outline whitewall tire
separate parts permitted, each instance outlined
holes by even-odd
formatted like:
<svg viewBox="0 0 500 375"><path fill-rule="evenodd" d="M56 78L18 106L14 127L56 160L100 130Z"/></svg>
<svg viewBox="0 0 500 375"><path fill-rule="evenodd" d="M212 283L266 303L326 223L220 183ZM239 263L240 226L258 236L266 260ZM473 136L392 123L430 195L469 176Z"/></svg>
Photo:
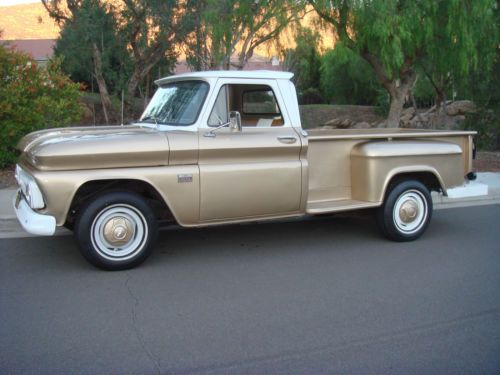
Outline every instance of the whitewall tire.
<svg viewBox="0 0 500 375"><path fill-rule="evenodd" d="M430 223L433 208L430 193L426 186L420 182L415 180L405 180L398 183L391 185L387 194L383 205L377 210L377 223L383 234L390 239L396 241L411 241L416 239L424 233Z"/></svg>
<svg viewBox="0 0 500 375"><path fill-rule="evenodd" d="M80 208L76 219L74 232L82 254L89 262L100 268L111 270L128 269L140 264L148 257L152 250L152 244L158 234L157 222L152 210L142 197L134 193L117 191L115 192L108 192L90 200L84 206Z"/></svg>

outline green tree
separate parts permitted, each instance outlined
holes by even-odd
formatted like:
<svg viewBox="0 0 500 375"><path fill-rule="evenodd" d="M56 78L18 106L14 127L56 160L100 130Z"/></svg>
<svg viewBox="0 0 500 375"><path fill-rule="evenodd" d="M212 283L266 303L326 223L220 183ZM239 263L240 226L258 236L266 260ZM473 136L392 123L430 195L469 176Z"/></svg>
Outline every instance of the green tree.
<svg viewBox="0 0 500 375"><path fill-rule="evenodd" d="M84 63L87 61L86 56L90 55L92 63L92 70L99 89L102 105L106 123L109 123L112 110L112 105L109 92L108 83L104 74L104 70L108 70L103 55L109 46L104 41L109 42L110 30L111 27L111 34L114 27L113 19L108 17L108 13L112 11L113 7L101 3L100 0L66 0L65 4L58 0L41 0L49 15L59 23L63 28L63 36L69 33L72 44L73 51L70 56L77 53ZM72 39L75 37L81 40ZM67 31L64 29L73 29Z"/></svg>
<svg viewBox="0 0 500 375"><path fill-rule="evenodd" d="M478 111L472 114L468 114L464 126L467 129L477 130L478 134L475 138L475 143L479 149L488 150L500 150L500 93L498 89L500 86L500 45L495 52L495 59L491 71L478 71L468 77L469 78L461 82L457 89L459 98L465 97L470 98L478 105Z"/></svg>
<svg viewBox="0 0 500 375"><path fill-rule="evenodd" d="M498 7L494 6L494 1L479 0L465 6L459 2L436 2L437 14L445 14L449 16L448 28L435 28L435 38L440 41L428 47L426 56L417 63L419 67L435 90L435 104L439 106L445 104L449 92L456 95L458 91L470 91L467 87L474 87L478 83L490 80L492 64L495 58L495 48L498 44ZM469 76L474 76L480 80L470 86ZM467 82L467 86L462 85L462 82ZM471 54L471 49L475 50ZM466 19L467 23L462 22Z"/></svg>
<svg viewBox="0 0 500 375"><path fill-rule="evenodd" d="M15 147L21 137L30 132L48 127L54 127L63 126L79 120L81 113L81 107L79 101L79 85L74 83L61 71L60 60L56 59L50 62L46 68L40 68L33 59L0 43L0 169L14 162L17 157Z"/></svg>
<svg viewBox="0 0 500 375"><path fill-rule="evenodd" d="M173 68L177 59L176 45L183 40L188 31L187 27L192 14L186 12L184 3L176 0L122 0L124 6L119 15L120 33L126 41L130 43L132 65L133 67L127 85L127 97L131 98L135 96L138 86L160 62Z"/></svg>
<svg viewBox="0 0 500 375"><path fill-rule="evenodd" d="M293 80L299 92L312 88L319 89L320 85L320 78L321 56L318 48L320 37L318 33L308 28L299 27L296 32L295 41L296 45L294 49L287 49L282 52L284 64L283 65L284 70L294 72Z"/></svg>
<svg viewBox="0 0 500 375"><path fill-rule="evenodd" d="M497 5L495 0L443 0L439 1L429 0L416 1L396 0L308 0L320 16L334 27L339 40L347 47L358 54L369 63L378 79L390 97L390 107L386 125L390 127L398 127L401 113L406 97L417 79L416 66L424 61L433 74L443 74L456 68L463 76L476 68L479 56L492 46L488 43L483 43L485 39L496 40L497 29L494 18L494 11ZM454 52L448 55L449 50Z"/></svg>
<svg viewBox="0 0 500 375"><path fill-rule="evenodd" d="M159 66L173 68L177 57L175 46L183 39L186 33L186 19L190 19L191 15L185 11L184 2L172 0L124 0L113 2L107 2L103 0L41 0L52 18L59 22L63 27L62 35L67 43L60 43L59 52L65 46L64 56L68 55L69 62L79 74L88 74L88 68L81 68L79 72L76 67L78 58L85 63L91 57L93 74L97 83L106 118L111 109L110 91L116 91L117 88L124 87L127 94L127 100L131 102L141 84L148 86L149 76L154 67Z"/></svg>
<svg viewBox="0 0 500 375"><path fill-rule="evenodd" d="M204 0L200 2L188 1L188 10L197 16L197 23L188 37L185 41L188 61L194 68L219 69L229 69L233 67L239 70L243 69L253 55L256 48L272 41L278 37L285 27L298 18L298 12L303 10L303 1L287 0L271 0L267 1L243 0ZM230 60L233 55L237 56L236 62ZM201 42L202 48L199 47Z"/></svg>
<svg viewBox="0 0 500 375"><path fill-rule="evenodd" d="M186 5L186 12L190 13L193 16L188 20L189 24L187 27L189 31L181 45L185 54L187 63L193 71L202 71L209 70L214 65L214 58L212 55L212 51L211 40L209 36L210 29L207 24L205 17L205 13L207 10L207 0L187 0Z"/></svg>
<svg viewBox="0 0 500 375"><path fill-rule="evenodd" d="M325 98L329 101L338 104L377 105L377 100L382 88L369 64L357 54L346 47L340 42L336 44L334 49L326 52L322 58L321 67L321 88Z"/></svg>
<svg viewBox="0 0 500 375"><path fill-rule="evenodd" d="M118 26L113 15L106 6L96 1L85 1L79 8L75 9L74 17L66 22L56 43L54 55L64 57L63 70L70 75L73 81L82 82L89 86L93 84L95 74L93 48L95 40L101 56L102 74L107 91L111 94L118 94L125 87L126 81L130 73L130 59L124 43L119 33L116 32Z"/></svg>

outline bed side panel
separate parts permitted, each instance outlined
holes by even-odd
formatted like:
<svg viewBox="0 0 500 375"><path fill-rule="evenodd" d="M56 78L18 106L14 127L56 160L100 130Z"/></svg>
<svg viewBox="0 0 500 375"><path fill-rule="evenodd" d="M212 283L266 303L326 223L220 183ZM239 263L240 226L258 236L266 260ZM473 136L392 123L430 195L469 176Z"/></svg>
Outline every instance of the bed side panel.
<svg viewBox="0 0 500 375"><path fill-rule="evenodd" d="M454 143L431 141L416 141L392 141L370 142L359 144L352 149L351 156L351 174L352 198L357 200L373 202L381 202L388 184L393 176L404 173L429 172L435 175L444 191L448 188L462 184L464 180L464 162L462 148Z"/></svg>

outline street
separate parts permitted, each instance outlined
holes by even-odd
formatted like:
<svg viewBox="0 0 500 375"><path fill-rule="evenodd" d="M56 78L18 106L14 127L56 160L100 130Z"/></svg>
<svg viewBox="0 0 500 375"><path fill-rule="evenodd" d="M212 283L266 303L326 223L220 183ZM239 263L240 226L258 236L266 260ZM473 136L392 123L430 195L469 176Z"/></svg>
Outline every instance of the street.
<svg viewBox="0 0 500 375"><path fill-rule="evenodd" d="M120 272L101 271L88 264L80 255L72 236L0 239L0 374L191 374L452 374L500 374L500 205L435 210L429 230L415 243L393 243L380 236L368 213L347 214L297 220L195 229L170 228L161 232L154 254L139 268Z"/></svg>

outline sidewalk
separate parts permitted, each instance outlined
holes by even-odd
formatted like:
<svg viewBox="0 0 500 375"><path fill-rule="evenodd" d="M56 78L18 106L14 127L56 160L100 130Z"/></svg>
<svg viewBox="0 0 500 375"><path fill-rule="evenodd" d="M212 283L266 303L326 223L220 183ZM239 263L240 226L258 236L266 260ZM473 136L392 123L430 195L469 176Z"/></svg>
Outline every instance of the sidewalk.
<svg viewBox="0 0 500 375"><path fill-rule="evenodd" d="M482 192L487 187L487 195L470 196L462 198L459 197L455 198L445 197L436 193L432 193L434 208L439 209L476 206L492 204L500 204L500 173L487 172L477 173L477 180L470 182L464 190L469 192L468 193ZM462 188L457 188L455 190L459 190ZM460 195L460 192L454 195Z"/></svg>
<svg viewBox="0 0 500 375"><path fill-rule="evenodd" d="M477 196L451 199L451 198L442 196L436 193L432 194L435 209L441 209L459 207L464 207L491 204L500 204L500 173L485 172L483 173L478 173L478 177L476 181L470 182L464 192L480 192L485 189L485 185L487 185L488 194ZM0 232L9 221L15 220L17 225L17 220L12 205L12 199L17 189L0 189Z"/></svg>

